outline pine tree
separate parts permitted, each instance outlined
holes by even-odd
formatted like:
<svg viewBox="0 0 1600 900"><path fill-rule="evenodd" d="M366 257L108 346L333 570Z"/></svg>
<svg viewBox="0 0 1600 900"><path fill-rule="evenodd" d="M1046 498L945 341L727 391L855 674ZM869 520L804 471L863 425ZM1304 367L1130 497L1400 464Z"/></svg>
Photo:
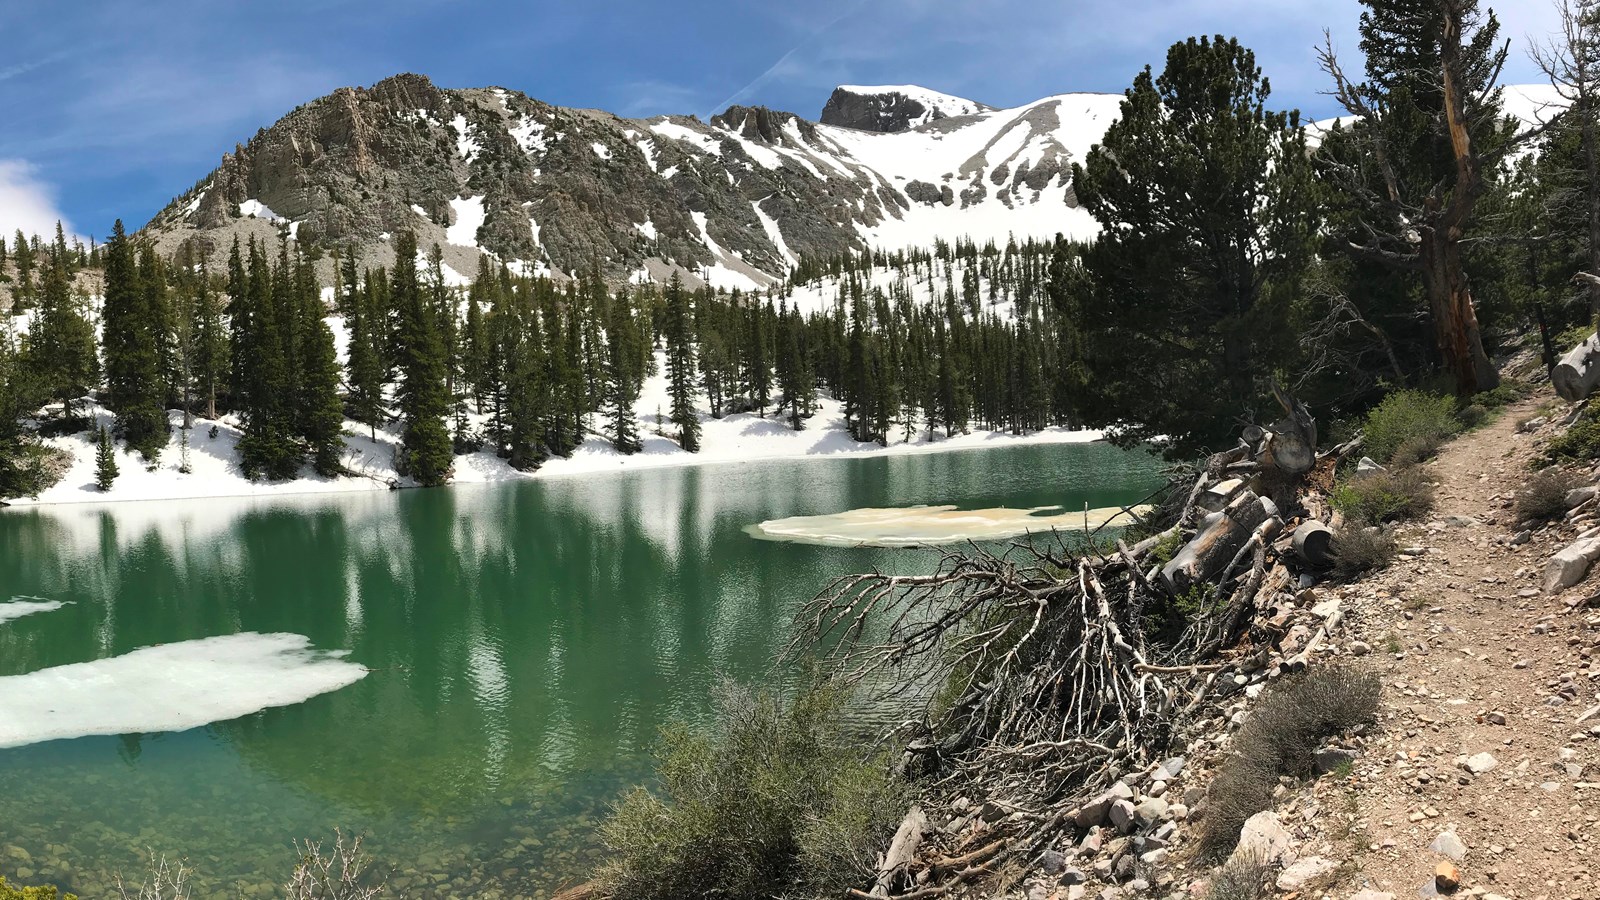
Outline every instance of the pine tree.
<svg viewBox="0 0 1600 900"><path fill-rule="evenodd" d="M1466 243L1480 202L1501 162L1520 143L1501 128L1500 91L1493 85L1506 59L1507 47L1498 41L1499 24L1492 12L1480 15L1477 0L1364 0L1360 28L1366 80L1354 82L1342 69L1330 45L1321 50L1322 65L1334 82L1334 96L1357 121L1349 129L1335 128L1318 151L1318 168L1335 188L1331 230L1361 263L1387 267L1395 280L1420 280L1439 355L1463 397L1495 387L1500 378L1485 348L1466 266Z"/></svg>
<svg viewBox="0 0 1600 900"><path fill-rule="evenodd" d="M607 364L605 389L611 414L612 444L622 454L632 454L642 449L635 407L638 395L638 388L631 369L637 357L635 345L639 340L638 330L632 316L627 295L624 291L615 300L607 329Z"/></svg>
<svg viewBox="0 0 1600 900"><path fill-rule="evenodd" d="M141 277L135 250L118 219L107 249L103 320L103 337L108 398L125 441L153 463L166 439L168 427L162 404L165 391L159 368L157 333L162 324L150 300L153 287Z"/></svg>
<svg viewBox="0 0 1600 900"><path fill-rule="evenodd" d="M380 357L380 335L376 330L378 323L373 308L370 276L365 290L358 284L356 255L353 249L344 253L342 286L346 292L345 306L349 333L347 351L349 398L353 418L368 425L370 434L375 440L375 428L383 419L383 388L385 373Z"/></svg>
<svg viewBox="0 0 1600 900"><path fill-rule="evenodd" d="M343 472L341 458L345 447L343 436L343 407L338 395L340 374L332 332L324 320L325 309L320 298L320 288L311 276L312 264L303 260L299 263L301 287L298 292L299 312L297 325L301 358L300 380L296 387L298 394L298 431L307 444L315 471L326 478Z"/></svg>
<svg viewBox="0 0 1600 900"><path fill-rule="evenodd" d="M58 222L54 246L44 262L39 308L28 341L26 359L35 385L62 403L62 420L71 421L74 415L74 402L87 392L99 375L93 328L81 313L78 300L71 290L67 247L62 228Z"/></svg>
<svg viewBox="0 0 1600 900"><path fill-rule="evenodd" d="M244 432L239 443L241 469L251 478L262 476L275 480L290 478L298 472L302 459L294 443L295 394L288 376L283 331L293 330L294 318L284 319L283 312L290 311L287 264L282 255L276 273L269 268L263 248L252 239L249 246L248 274L242 274L232 302L235 333L235 358L239 381L239 406Z"/></svg>
<svg viewBox="0 0 1600 900"><path fill-rule="evenodd" d="M1265 404L1268 378L1290 351L1285 318L1317 236L1318 206L1297 114L1267 111L1270 88L1251 52L1234 40L1217 37L1174 44L1159 79L1146 67L1126 94L1119 117L1073 175L1076 194L1103 229L1086 258L1096 284L1093 327L1098 421L1119 427L1113 436L1127 444L1164 436L1169 452L1186 456L1234 439L1234 416Z"/></svg>
<svg viewBox="0 0 1600 900"><path fill-rule="evenodd" d="M193 375L196 386L205 398L206 419L216 420L218 414L217 398L231 367L227 333L222 320L222 307L214 291L207 265L202 257L199 274L195 287L196 294L193 305L194 360Z"/></svg>
<svg viewBox="0 0 1600 900"><path fill-rule="evenodd" d="M691 341L692 327L692 312L689 296L675 272L665 292L665 339L670 400L670 421L678 428L680 445L688 452L698 452L701 425L694 407L695 357Z"/></svg>
<svg viewBox="0 0 1600 900"><path fill-rule="evenodd" d="M109 431L102 425L97 429L96 482L98 489L102 492L109 492L115 480L120 473L116 462L114 449Z"/></svg>
<svg viewBox="0 0 1600 900"><path fill-rule="evenodd" d="M440 334L439 319L419 281L416 264L417 248L415 235L407 231L397 238L391 287L394 303L401 316L399 358L401 380L398 396L403 430L398 469L424 486L442 485L450 479L453 463L453 447L444 421L449 409L445 355Z"/></svg>

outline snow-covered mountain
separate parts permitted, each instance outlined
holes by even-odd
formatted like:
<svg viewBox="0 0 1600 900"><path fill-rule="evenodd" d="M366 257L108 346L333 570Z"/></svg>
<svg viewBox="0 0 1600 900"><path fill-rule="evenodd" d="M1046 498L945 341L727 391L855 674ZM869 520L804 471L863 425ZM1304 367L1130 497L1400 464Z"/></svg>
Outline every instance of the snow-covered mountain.
<svg viewBox="0 0 1600 900"><path fill-rule="evenodd" d="M367 88L344 88L298 108L224 157L219 167L162 210L145 228L168 252L187 242L214 257L225 253L235 233L270 237L285 227L296 240L329 248L357 246L368 263L389 262L391 236L410 228L423 246L440 243L450 271L470 276L482 251L524 270L571 274L598 267L611 278L660 279L675 271L728 288L758 288L779 280L797 258L875 247L896 248L967 236L979 240L1093 234L1094 222L1074 204L1069 169L1099 139L1118 111L1119 95L1065 94L1006 110L912 86L838 89L819 123L763 107L732 107L708 123L683 115L630 120L601 111L556 107L504 88L440 89L420 75L399 75Z"/></svg>

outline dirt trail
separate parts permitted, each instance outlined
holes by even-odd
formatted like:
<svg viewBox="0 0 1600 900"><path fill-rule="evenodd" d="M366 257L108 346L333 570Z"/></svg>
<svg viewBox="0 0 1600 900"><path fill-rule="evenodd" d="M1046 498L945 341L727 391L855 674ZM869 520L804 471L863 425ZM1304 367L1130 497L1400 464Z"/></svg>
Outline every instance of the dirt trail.
<svg viewBox="0 0 1600 900"><path fill-rule="evenodd" d="M1587 525L1580 521L1547 526L1517 546L1511 500L1527 475L1539 437L1518 432L1517 424L1535 415L1546 391L1506 411L1496 421L1449 444L1429 467L1438 485L1436 512L1426 521L1398 533L1402 556L1380 575L1339 591L1350 611L1350 639L1364 642L1385 686L1381 724L1342 789L1321 790L1325 841L1346 842L1356 866L1330 898L1432 896L1437 866L1451 853L1459 854L1460 896L1498 895L1511 900L1600 899L1600 728L1600 714L1578 721L1596 702L1600 665L1593 661L1600 617L1594 608L1572 610L1564 600L1594 594L1600 575L1553 597L1540 591L1544 562ZM1447 830L1459 837L1459 848L1438 836Z"/></svg>

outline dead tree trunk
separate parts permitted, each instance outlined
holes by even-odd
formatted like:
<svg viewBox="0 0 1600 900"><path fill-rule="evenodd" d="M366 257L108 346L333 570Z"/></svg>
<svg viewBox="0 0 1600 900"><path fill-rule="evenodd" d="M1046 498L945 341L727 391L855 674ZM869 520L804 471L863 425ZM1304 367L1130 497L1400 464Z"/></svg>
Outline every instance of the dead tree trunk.
<svg viewBox="0 0 1600 900"><path fill-rule="evenodd" d="M1589 396L1600 382L1600 335L1592 335L1565 354L1551 372L1551 381L1560 397L1570 402L1577 402Z"/></svg>

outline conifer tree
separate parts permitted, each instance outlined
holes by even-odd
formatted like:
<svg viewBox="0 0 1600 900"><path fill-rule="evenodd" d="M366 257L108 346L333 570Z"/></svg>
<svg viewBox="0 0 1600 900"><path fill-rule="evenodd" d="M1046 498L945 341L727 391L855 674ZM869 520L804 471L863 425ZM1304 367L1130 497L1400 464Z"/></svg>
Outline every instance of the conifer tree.
<svg viewBox="0 0 1600 900"><path fill-rule="evenodd" d="M298 431L307 444L315 472L330 478L344 471L340 460L344 450L343 426L343 407L338 395L340 374L332 332L324 320L325 311L310 263L302 259L299 264L301 286L298 292L299 313L297 325L301 358L300 380L296 387L298 398Z"/></svg>
<svg viewBox="0 0 1600 900"><path fill-rule="evenodd" d="M193 374L195 385L204 397L206 418L216 420L218 413L217 398L231 367L227 333L222 320L222 306L213 288L207 264L202 257L198 278L194 287L196 294L193 304L194 363Z"/></svg>
<svg viewBox="0 0 1600 900"><path fill-rule="evenodd" d="M108 493L119 474L119 469L115 459L115 453L109 431L102 425L97 428L96 483L99 491Z"/></svg>
<svg viewBox="0 0 1600 900"><path fill-rule="evenodd" d="M1493 12L1480 13L1477 0L1362 0L1361 47L1365 57L1365 80L1358 82L1344 72L1330 44L1319 53L1340 104L1357 120L1349 129L1334 128L1317 154L1318 169L1335 188L1331 225L1340 245L1361 263L1385 267L1400 280L1420 280L1439 356L1463 397L1495 387L1500 377L1486 352L1466 264L1466 245L1481 201L1501 162L1520 142L1502 127L1500 91L1494 85L1508 54Z"/></svg>
<svg viewBox="0 0 1600 900"><path fill-rule="evenodd" d="M633 319L627 294L621 291L612 306L612 313L606 330L607 342L606 403L610 407L613 445L622 454L632 454L642 449L635 407L638 395L638 388L631 369L637 357L635 345L639 340L638 329Z"/></svg>
<svg viewBox="0 0 1600 900"><path fill-rule="evenodd" d="M107 249L103 321L105 363L109 402L125 441L153 463L166 439L168 427L162 403L166 388L161 378L156 333L161 324L152 305L149 287L141 277L135 249L118 219Z"/></svg>
<svg viewBox="0 0 1600 900"><path fill-rule="evenodd" d="M369 435L375 439L375 428L383 419L383 386L385 379L384 367L380 358L380 335L374 331L378 323L373 310L370 276L365 290L358 282L356 255L353 249L344 254L341 265L343 270L342 286L346 293L345 305L349 332L347 354L349 400L353 418L369 426Z"/></svg>
<svg viewBox="0 0 1600 900"><path fill-rule="evenodd" d="M1159 78L1147 66L1126 94L1119 116L1083 165L1074 165L1075 192L1103 229L1087 258L1096 286L1093 327L1099 422L1118 426L1114 437L1127 444L1164 436L1170 453L1188 455L1234 439L1234 415L1263 406L1270 396L1267 379L1289 351L1286 317L1317 237L1318 206L1297 113L1276 113L1265 108L1270 89L1251 52L1234 40L1220 37L1173 44Z"/></svg>
<svg viewBox="0 0 1600 900"><path fill-rule="evenodd" d="M58 221L54 246L44 262L39 306L27 344L27 362L36 386L62 403L62 419L72 421L75 401L86 393L99 375L93 328L81 313L78 299L71 290L67 247L62 228Z"/></svg>
<svg viewBox="0 0 1600 900"><path fill-rule="evenodd" d="M440 333L439 319L418 277L416 262L417 248L415 235L405 231L396 242L396 260L392 276L393 301L401 316L399 358L401 380L398 395L403 430L398 469L424 486L442 485L450 479L453 463L453 446L444 422L449 410L445 354Z"/></svg>
<svg viewBox="0 0 1600 900"><path fill-rule="evenodd" d="M288 374L283 331L293 330L295 320L282 314L290 311L287 260L282 254L276 272L269 268L263 248L252 239L248 248L249 268L238 288L243 295L234 297L235 357L240 376L239 405L244 433L239 443L241 467L248 477L264 476L274 480L294 477L302 460L294 442L295 395Z"/></svg>
<svg viewBox="0 0 1600 900"><path fill-rule="evenodd" d="M669 419L678 428L680 445L688 452L697 452L699 448L700 424L694 407L695 357L691 340L692 330L692 313L689 295L675 272L665 291L665 318L664 339L666 347L667 374L671 404Z"/></svg>

